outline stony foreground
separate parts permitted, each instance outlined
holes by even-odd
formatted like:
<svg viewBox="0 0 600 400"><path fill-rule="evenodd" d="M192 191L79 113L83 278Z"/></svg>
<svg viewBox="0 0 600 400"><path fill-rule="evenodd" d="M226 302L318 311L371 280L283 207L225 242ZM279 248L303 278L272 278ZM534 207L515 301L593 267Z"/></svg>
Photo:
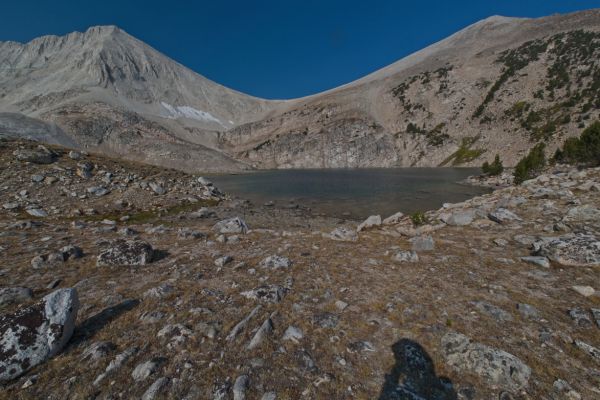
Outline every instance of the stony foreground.
<svg viewBox="0 0 600 400"><path fill-rule="evenodd" d="M426 214L426 224L416 227L402 214L383 220L375 216L359 226L354 222L312 217L308 210L257 206L227 198L204 178L57 149L38 148L34 143L0 142L0 250L3 261L0 268L0 373L2 398L99 399L134 398L154 399L594 399L600 395L600 171L562 168L517 187L510 187ZM16 348L12 321L20 315L33 315L19 332L31 331L42 346L21 340ZM20 369L7 373L3 368L16 359ZM62 324L47 322L58 315Z"/></svg>

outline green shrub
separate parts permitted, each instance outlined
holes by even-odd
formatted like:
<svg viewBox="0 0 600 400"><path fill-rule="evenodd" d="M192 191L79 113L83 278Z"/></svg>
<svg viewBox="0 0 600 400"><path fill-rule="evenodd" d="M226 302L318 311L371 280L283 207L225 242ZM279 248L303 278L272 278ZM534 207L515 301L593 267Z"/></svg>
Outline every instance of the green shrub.
<svg viewBox="0 0 600 400"><path fill-rule="evenodd" d="M531 149L527 156L520 160L515 169L514 174L514 180L517 185L529 179L536 177L541 171L546 164L545 153L545 143L539 143Z"/></svg>
<svg viewBox="0 0 600 400"><path fill-rule="evenodd" d="M571 163L572 164L582 164L592 166L600 165L600 121L596 121L582 132L581 136L578 138L568 138L563 145L562 149L558 149L553 157L554 161Z"/></svg>
<svg viewBox="0 0 600 400"><path fill-rule="evenodd" d="M421 211L417 211L410 215L411 222L412 220L413 225L418 226L424 225L428 223L428 219L425 214Z"/></svg>
<svg viewBox="0 0 600 400"><path fill-rule="evenodd" d="M496 176L501 174L504 170L503 164L502 163L498 154L497 153L494 160L491 165L487 161L483 163L482 168L483 172L488 175L491 176Z"/></svg>

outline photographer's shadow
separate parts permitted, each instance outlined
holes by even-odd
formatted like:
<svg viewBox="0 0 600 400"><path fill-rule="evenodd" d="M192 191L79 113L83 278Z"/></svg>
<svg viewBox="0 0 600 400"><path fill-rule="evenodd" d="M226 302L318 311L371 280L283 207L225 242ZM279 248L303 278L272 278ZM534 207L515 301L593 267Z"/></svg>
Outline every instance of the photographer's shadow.
<svg viewBox="0 0 600 400"><path fill-rule="evenodd" d="M447 377L437 377L432 359L418 342L407 339L402 339L392 345L392 349L395 357L395 364L390 373L385 375L385 381L378 400L457 400L457 395L452 383Z"/></svg>

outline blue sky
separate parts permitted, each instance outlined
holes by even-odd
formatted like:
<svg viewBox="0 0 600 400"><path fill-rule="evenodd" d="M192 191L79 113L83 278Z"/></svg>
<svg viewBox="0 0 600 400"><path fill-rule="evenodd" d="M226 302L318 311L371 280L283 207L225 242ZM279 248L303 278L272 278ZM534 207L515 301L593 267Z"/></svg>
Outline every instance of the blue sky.
<svg viewBox="0 0 600 400"><path fill-rule="evenodd" d="M246 93L265 98L292 98L319 92L359 78L445 37L470 24L492 15L535 17L600 7L600 0L546 0L392 1L325 0L233 1L222 0L202 1L107 0L97 1L79 0L31 1L5 1L1 8L0 40L28 41L44 34L62 34L96 25L116 25L193 70L224 85Z"/></svg>

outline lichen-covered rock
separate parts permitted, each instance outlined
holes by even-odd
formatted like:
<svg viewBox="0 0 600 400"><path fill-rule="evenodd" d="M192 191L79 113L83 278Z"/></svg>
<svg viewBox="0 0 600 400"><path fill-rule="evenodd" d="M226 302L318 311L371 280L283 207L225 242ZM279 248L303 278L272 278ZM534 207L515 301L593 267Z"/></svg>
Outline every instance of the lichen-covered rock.
<svg viewBox="0 0 600 400"><path fill-rule="evenodd" d="M59 353L71 337L74 329L79 303L76 288L58 290L44 297L40 302L11 314L0 316L0 382L5 382L16 378L35 366L44 362Z"/></svg>
<svg viewBox="0 0 600 400"><path fill-rule="evenodd" d="M126 241L126 240L119 239L112 242L110 246L99 254L96 261L97 266L112 266L116 265L129 266L138 266L145 265L152 262L154 251L151 245L145 241L135 240Z"/></svg>
<svg viewBox="0 0 600 400"><path fill-rule="evenodd" d="M578 235L567 235L539 242L534 244L538 255L546 257L553 261L566 266L580 266L587 267L600 265L600 241L595 236L591 235L580 234Z"/></svg>
<svg viewBox="0 0 600 400"><path fill-rule="evenodd" d="M471 372L480 376L488 383L506 390L519 390L527 385L531 373L531 369L517 357L502 350L498 349L479 343L472 342L469 338L464 335L454 332L450 332L442 337L441 345L443 353L447 363L454 368L461 371Z"/></svg>
<svg viewBox="0 0 600 400"><path fill-rule="evenodd" d="M245 221L238 217L233 217L235 218L231 218L217 222L213 227L213 230L219 233L225 234L230 233L244 233L244 234L248 231L248 227L245 222Z"/></svg>

